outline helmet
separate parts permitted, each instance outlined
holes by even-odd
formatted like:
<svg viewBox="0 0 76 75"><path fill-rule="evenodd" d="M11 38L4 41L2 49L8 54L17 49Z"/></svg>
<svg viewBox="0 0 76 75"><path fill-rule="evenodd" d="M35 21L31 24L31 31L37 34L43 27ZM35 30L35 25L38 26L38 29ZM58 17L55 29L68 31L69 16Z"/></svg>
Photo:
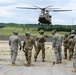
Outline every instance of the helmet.
<svg viewBox="0 0 76 75"><path fill-rule="evenodd" d="M68 37L69 35L70 34L65 34L65 37Z"/></svg>
<svg viewBox="0 0 76 75"><path fill-rule="evenodd" d="M71 34L75 34L75 30L71 30Z"/></svg>
<svg viewBox="0 0 76 75"><path fill-rule="evenodd" d="M44 30L40 30L39 33L44 33Z"/></svg>
<svg viewBox="0 0 76 75"><path fill-rule="evenodd" d="M53 30L52 33L56 33L57 31L58 30Z"/></svg>
<svg viewBox="0 0 76 75"><path fill-rule="evenodd" d="M13 34L17 35L19 33L17 32L19 31L15 30L14 29Z"/></svg>
<svg viewBox="0 0 76 75"><path fill-rule="evenodd" d="M26 35L30 35L30 32L26 32Z"/></svg>
<svg viewBox="0 0 76 75"><path fill-rule="evenodd" d="M74 38L74 36L76 35L72 34L68 37L70 38Z"/></svg>

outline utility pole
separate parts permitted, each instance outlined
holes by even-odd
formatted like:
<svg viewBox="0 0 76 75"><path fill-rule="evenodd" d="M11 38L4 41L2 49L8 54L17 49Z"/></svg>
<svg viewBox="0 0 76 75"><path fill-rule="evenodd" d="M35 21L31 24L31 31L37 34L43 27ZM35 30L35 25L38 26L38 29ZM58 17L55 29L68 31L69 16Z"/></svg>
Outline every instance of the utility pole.
<svg viewBox="0 0 76 75"><path fill-rule="evenodd" d="M73 21L74 21L72 18L72 24L73 26Z"/></svg>

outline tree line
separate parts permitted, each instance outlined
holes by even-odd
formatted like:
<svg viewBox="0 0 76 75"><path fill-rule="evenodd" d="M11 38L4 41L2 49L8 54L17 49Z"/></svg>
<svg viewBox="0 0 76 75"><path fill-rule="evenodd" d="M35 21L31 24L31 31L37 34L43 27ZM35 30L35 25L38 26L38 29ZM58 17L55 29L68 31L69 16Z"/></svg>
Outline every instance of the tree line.
<svg viewBox="0 0 76 75"><path fill-rule="evenodd" d="M43 29L45 31L51 31L56 29L57 31L61 31L70 32L72 30L76 30L76 25L44 25L32 24L23 24L11 23L0 23L0 28L9 27L13 27L17 28L15 27L19 28L23 28L24 31L27 27L28 30L30 30L30 28L34 28L32 29L35 30L40 31L38 30Z"/></svg>

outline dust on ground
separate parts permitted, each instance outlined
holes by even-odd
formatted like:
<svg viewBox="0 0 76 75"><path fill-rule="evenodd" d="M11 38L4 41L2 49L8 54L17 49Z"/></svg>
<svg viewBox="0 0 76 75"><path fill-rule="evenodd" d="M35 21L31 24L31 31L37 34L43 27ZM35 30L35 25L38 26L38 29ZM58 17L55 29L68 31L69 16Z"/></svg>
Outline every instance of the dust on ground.
<svg viewBox="0 0 76 75"><path fill-rule="evenodd" d="M40 62L42 61L42 57L41 54L42 56L41 51L39 55L38 54L38 58L37 62L34 62L34 57L35 51L33 48L32 53L32 65L29 67L24 66L24 63L26 63L25 56L23 51L19 51L18 56L16 62L17 66L11 66L10 52L10 48L8 42L9 41L0 41L0 75L22 75L20 74L25 75L25 74L28 75L52 75L50 74L55 75L67 75L65 74L70 75L75 75L76 73L72 73L71 71L73 64L72 66L72 61L64 60L63 58L62 64L57 64L53 65L53 62L55 62L55 55L53 50L52 49L52 43L50 42L46 42L45 44L46 54L45 61L47 62ZM62 49L62 57L64 55L63 50L63 46Z"/></svg>

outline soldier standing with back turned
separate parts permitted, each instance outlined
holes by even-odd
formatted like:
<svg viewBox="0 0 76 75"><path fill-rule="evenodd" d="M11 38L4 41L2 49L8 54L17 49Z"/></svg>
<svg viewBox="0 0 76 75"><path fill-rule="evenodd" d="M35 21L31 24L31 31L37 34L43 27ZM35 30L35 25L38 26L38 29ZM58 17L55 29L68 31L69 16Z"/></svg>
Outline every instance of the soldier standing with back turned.
<svg viewBox="0 0 76 75"><path fill-rule="evenodd" d="M42 51L42 62L46 61L45 60L45 44L44 44L46 41L46 39L44 35L44 31L42 30L39 31L40 34L37 38L37 46L38 50L36 52L34 56L35 60L34 59L35 63L37 61L37 57L41 49Z"/></svg>
<svg viewBox="0 0 76 75"><path fill-rule="evenodd" d="M67 44L69 52L69 59L67 59L71 61L72 56L73 58L74 46L74 40L75 34L75 30L71 30L71 34L69 36L68 44Z"/></svg>
<svg viewBox="0 0 76 75"><path fill-rule="evenodd" d="M52 47L54 50L56 58L56 64L62 63L62 53L61 55L62 48L61 50L62 43L62 39L61 35L58 34L56 30L54 30L53 32L52 30L53 38L53 43Z"/></svg>
<svg viewBox="0 0 76 75"><path fill-rule="evenodd" d="M67 59L67 54L68 46L67 48L68 40L68 34L65 34L64 39L63 37L63 41L64 51L64 59Z"/></svg>
<svg viewBox="0 0 76 75"><path fill-rule="evenodd" d="M74 41L75 43L73 56L73 68L72 72L76 72L76 36L75 34Z"/></svg>
<svg viewBox="0 0 76 75"><path fill-rule="evenodd" d="M30 36L30 32L26 32L25 36L26 34L26 37L23 43L23 51L24 51L27 63L26 66L30 66L31 64L31 59L33 46L33 44L36 50L36 45L34 39Z"/></svg>
<svg viewBox="0 0 76 75"><path fill-rule="evenodd" d="M9 38L9 44L11 51L11 59L12 65L15 65L16 57L17 59L18 49L18 44L20 47L20 51L21 49L21 42L19 37L18 36L18 31L14 30L16 31L13 31L13 33L14 35Z"/></svg>
<svg viewBox="0 0 76 75"><path fill-rule="evenodd" d="M74 42L74 37L75 36L71 35L70 34L67 46L69 51L69 59L68 59L70 62L73 56L74 48L75 43Z"/></svg>

